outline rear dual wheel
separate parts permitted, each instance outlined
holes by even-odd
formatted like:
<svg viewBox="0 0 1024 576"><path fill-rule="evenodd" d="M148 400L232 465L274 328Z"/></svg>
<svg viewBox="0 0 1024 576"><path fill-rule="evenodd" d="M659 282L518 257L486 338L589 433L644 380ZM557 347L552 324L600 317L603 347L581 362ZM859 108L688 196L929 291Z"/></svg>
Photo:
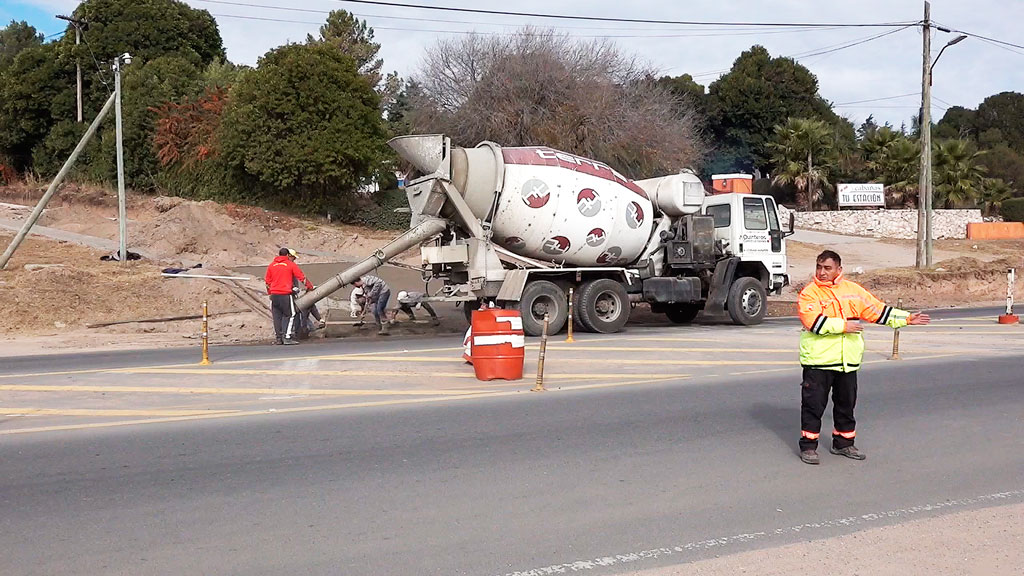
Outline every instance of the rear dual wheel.
<svg viewBox="0 0 1024 576"><path fill-rule="evenodd" d="M548 334L557 334L565 325L568 318L568 306L566 294L560 287L552 282L544 280L533 280L526 285L519 302L519 307L525 334L531 336L539 336L543 333L544 316L548 316Z"/></svg>
<svg viewBox="0 0 1024 576"><path fill-rule="evenodd" d="M628 294L620 282L609 279L603 278L585 282L580 286L578 298L574 305L580 324L588 331L600 333L612 333L620 331L628 321L630 313L630 306Z"/></svg>

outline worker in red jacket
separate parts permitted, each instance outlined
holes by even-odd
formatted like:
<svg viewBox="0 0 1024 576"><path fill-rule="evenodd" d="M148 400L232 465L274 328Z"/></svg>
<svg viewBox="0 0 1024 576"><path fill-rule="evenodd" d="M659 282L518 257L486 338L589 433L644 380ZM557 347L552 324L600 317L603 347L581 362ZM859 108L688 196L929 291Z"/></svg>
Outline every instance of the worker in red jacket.
<svg viewBox="0 0 1024 576"><path fill-rule="evenodd" d="M265 279L267 292L270 296L276 343L288 345L298 344L297 335L299 324L299 309L296 304L293 288L295 279L304 284L307 290L313 290L313 285L305 276L300 268L291 258L298 256L293 249L281 248L278 255L267 268Z"/></svg>

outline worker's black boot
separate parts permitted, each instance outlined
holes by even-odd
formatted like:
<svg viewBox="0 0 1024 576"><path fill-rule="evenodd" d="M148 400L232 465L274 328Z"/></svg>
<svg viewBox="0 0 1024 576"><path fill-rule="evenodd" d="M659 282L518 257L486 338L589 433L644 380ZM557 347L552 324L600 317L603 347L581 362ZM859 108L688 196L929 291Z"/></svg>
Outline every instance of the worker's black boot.
<svg viewBox="0 0 1024 576"><path fill-rule="evenodd" d="M830 452L833 454L838 455L857 460L866 460L866 455L859 451L855 446L852 445L847 447L839 449L830 446Z"/></svg>
<svg viewBox="0 0 1024 576"><path fill-rule="evenodd" d="M820 460L818 455L815 450L805 450L800 452L800 460L807 464L816 465L820 464Z"/></svg>

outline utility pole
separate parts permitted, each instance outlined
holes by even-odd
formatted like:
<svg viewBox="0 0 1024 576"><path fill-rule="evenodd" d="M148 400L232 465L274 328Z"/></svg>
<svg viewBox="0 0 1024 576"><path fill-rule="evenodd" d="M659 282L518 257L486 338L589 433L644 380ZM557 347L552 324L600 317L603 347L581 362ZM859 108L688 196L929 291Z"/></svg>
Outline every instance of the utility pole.
<svg viewBox="0 0 1024 576"><path fill-rule="evenodd" d="M924 1L924 17L922 25L923 43L922 98L921 112L919 117L921 150L918 207L918 223L916 268L924 268L931 265L931 173L930 111L931 101L930 87L931 83L930 30L930 2Z"/></svg>
<svg viewBox="0 0 1024 576"><path fill-rule="evenodd" d="M83 106L82 83L82 76L81 69L77 54L76 55L77 98L77 122L83 123ZM68 16L56 15L56 18L64 20L69 22L75 26L76 38L76 47L80 45L81 40L82 26L86 24L86 21L76 19Z"/></svg>
<svg viewBox="0 0 1024 576"><path fill-rule="evenodd" d="M113 67L115 81L115 107L116 129L116 149L118 192L119 253L119 260L123 265L127 260L126 202L124 179L123 146L121 94L121 66L131 64L131 56L127 52L114 58Z"/></svg>
<svg viewBox="0 0 1024 576"><path fill-rule="evenodd" d="M65 162L56 176L51 182L48 188L22 227L6 250L0 258L0 269L4 269L15 252L41 215L50 200L67 175L90 140L94 135L105 117L113 106L115 98L111 95L89 127L70 156Z"/></svg>

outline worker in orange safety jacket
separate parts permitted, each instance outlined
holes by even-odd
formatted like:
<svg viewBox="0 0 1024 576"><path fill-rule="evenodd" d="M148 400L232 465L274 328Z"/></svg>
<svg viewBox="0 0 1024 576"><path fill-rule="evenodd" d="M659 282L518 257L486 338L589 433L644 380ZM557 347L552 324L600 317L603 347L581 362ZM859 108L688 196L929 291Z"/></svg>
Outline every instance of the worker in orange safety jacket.
<svg viewBox="0 0 1024 576"><path fill-rule="evenodd" d="M857 372L861 365L864 349L861 320L897 329L909 325L923 325L931 322L928 314L908 312L888 306L857 283L843 279L840 255L833 251L826 250L817 257L814 279L800 293L798 302L800 319L804 329L800 338L800 362L803 368L801 403L801 437L799 443L801 461L810 464L819 464L817 449L822 417L826 408L830 391L832 395L834 428L829 452L857 460L867 457L855 447L856 427L854 412L857 396Z"/></svg>

